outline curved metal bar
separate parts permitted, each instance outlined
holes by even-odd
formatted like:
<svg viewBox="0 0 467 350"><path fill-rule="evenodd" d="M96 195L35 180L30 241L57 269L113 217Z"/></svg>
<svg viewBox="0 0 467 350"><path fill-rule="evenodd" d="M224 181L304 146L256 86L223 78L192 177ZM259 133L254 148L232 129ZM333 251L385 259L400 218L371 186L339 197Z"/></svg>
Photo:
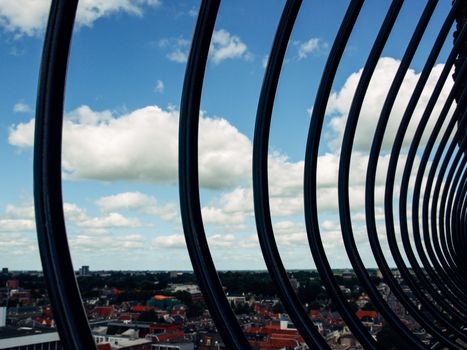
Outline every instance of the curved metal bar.
<svg viewBox="0 0 467 350"><path fill-rule="evenodd" d="M437 296L433 298L442 306L448 310L453 318L458 318L460 324L462 324L463 316L458 314L458 309L465 308L459 301L459 296L455 296L445 285L449 281L442 282L440 278L433 269L424 250L420 232L419 215L420 193L423 176L433 145L440 130L448 114L450 108L458 91L460 90L460 80L456 79L455 83L448 96L431 134L421 159L416 177L412 198L412 229L418 255L423 265L424 271L418 263L411 262L412 269L417 272L419 276L433 296ZM409 180L411 175L417 151L424 131L431 115L432 109L429 103L418 125L410 145L404 169L401 185L399 201L400 214L401 229L408 239L407 216L407 207ZM425 247L429 248L429 230L424 232L424 237L426 241ZM467 65L463 65L461 72L461 77L467 70ZM461 104L459 104L454 117L460 113ZM431 282L432 281L437 284L438 291L433 286ZM457 308L455 308L445 299L447 298ZM426 272L431 279L427 279ZM433 106L435 105L436 101L434 101Z"/></svg>
<svg viewBox="0 0 467 350"><path fill-rule="evenodd" d="M36 110L34 146L34 196L36 223L40 254L45 278L61 341L67 349L96 349L95 345L82 303L69 250L64 217L61 181L61 150L63 115L64 94L68 57L77 5L77 1L66 1L54 0L52 2L42 55Z"/></svg>
<svg viewBox="0 0 467 350"><path fill-rule="evenodd" d="M462 238L461 234L463 230L462 229L461 224L462 212L465 205L466 196L467 188L467 175L466 173L463 184L460 191L459 190L457 194L456 211L453 216L454 226L455 230L452 230L455 234L454 238L459 252L465 252Z"/></svg>
<svg viewBox="0 0 467 350"><path fill-rule="evenodd" d="M412 104L414 97L419 95L415 91L403 116L392 148L386 181L386 188L384 202L386 217L386 228L389 246L393 257L402 276L422 305L443 325L451 332L460 338L465 339L466 335L453 324L446 314L441 313L415 282L414 276L410 273L398 249L395 233L393 209L393 201L395 174L404 135L416 104ZM437 83L429 103L431 106L436 100L435 96L437 96L448 75L461 44L466 31L464 28L447 60L441 76ZM410 255L410 244L407 240L406 235L402 235L405 251ZM443 302L437 300L440 304L444 306Z"/></svg>
<svg viewBox="0 0 467 350"><path fill-rule="evenodd" d="M460 259L455 250L452 235L453 237L452 231L454 230L452 221L454 217L455 197L466 175L465 165L467 161L465 157L464 157L457 170L457 173L452 184L449 192L449 196L447 201L446 220L446 234L448 245L448 249L451 255L459 268L466 269L465 265L461 259Z"/></svg>
<svg viewBox="0 0 467 350"><path fill-rule="evenodd" d="M457 280L460 286L467 286L466 281L462 278L465 274L461 271L462 269L457 267L450 254L447 250L446 243L442 238L444 234L444 221L440 216L438 224L437 220L438 198L441 197L439 208L440 208L440 212L445 209L441 207L443 196L448 191L441 192L441 187L450 161L452 157L461 133L457 132L443 160L433 192L436 193L441 193L441 196L436 196L433 201L431 209L431 224L434 242L434 246L438 249L438 256L443 256L449 268L453 275L457 276ZM464 152L458 152L453 162L454 164L458 164ZM455 168L456 167L452 167L448 178L452 178Z"/></svg>
<svg viewBox="0 0 467 350"><path fill-rule="evenodd" d="M426 107L411 143L405 164L401 184L399 199L399 218L401 234L404 249L411 266L417 277L419 285L422 286L418 290L424 298L419 300L423 303L424 299L431 308L434 300L442 310L448 311L448 315L439 313L445 321L447 326L452 327L462 325L463 319L447 301L444 297L437 292L418 263L411 245L408 230L407 208L408 184L418 145L421 135L423 131L422 127L426 124L436 103L445 81L448 76L450 68L447 62L429 100ZM397 132L391 156L391 158L399 156L403 138L404 138L407 124L403 120ZM413 236L419 252L419 257L423 262L425 266L428 270L429 266L425 258L418 228L415 224L413 227ZM439 118L444 119L450 107L454 100L454 93L459 87L459 80L457 80L447 99ZM433 300L429 302L423 293L422 288L430 294ZM389 170L389 174L395 173L394 163L390 163ZM459 335L462 339L467 340L467 334ZM418 211L416 217L411 219L418 221ZM433 307L433 311L437 310Z"/></svg>
<svg viewBox="0 0 467 350"><path fill-rule="evenodd" d="M291 319L310 348L329 349L328 345L313 324L309 316L302 306L291 285L286 271L281 259L274 236L271 218L269 199L268 176L268 147L270 126L275 96L282 65L290 36L301 4L301 0L287 0L277 29L266 69L258 104L253 144L253 185L255 216L258 236L264 258L270 274L276 286L281 299Z"/></svg>
<svg viewBox="0 0 467 350"><path fill-rule="evenodd" d="M456 221L457 231L458 231L457 235L459 250L463 252L465 252L465 240L462 235L465 231L465 226L462 225L462 218L465 217L465 214L467 202L467 175L465 180L464 185L461 192L459 194L458 215L457 213Z"/></svg>
<svg viewBox="0 0 467 350"><path fill-rule="evenodd" d="M376 348L373 340L368 338L368 334L349 307L335 280L322 243L318 219L317 198L317 164L320 138L324 120L325 111L336 72L346 45L362 6L362 1L353 1L350 5L337 35L327 61L315 100L308 134L305 159L304 188L305 219L308 239L315 263L328 292L342 317L353 333L365 348ZM402 3L393 2L387 17L396 16Z"/></svg>
<svg viewBox="0 0 467 350"><path fill-rule="evenodd" d="M411 348L426 348L419 339L411 333L383 299L371 280L358 251L353 232L350 210L349 183L350 165L354 138L359 116L367 89L379 57L384 46L384 41L369 56L354 96L348 116L342 144L339 171L338 193L339 197L339 210L342 235L346 250L355 272L361 283L373 302L386 320L399 332L409 344ZM388 118L403 80L429 21L438 1L429 1L419 21L400 64L384 104L380 118ZM386 36L390 35L388 29Z"/></svg>
<svg viewBox="0 0 467 350"><path fill-rule="evenodd" d="M461 263L461 264L465 266L464 260L464 256L465 252L461 248L460 244L460 240L458 236L459 228L458 224L459 224L458 220L460 216L459 209L460 211L460 207L462 200L462 196L465 195L465 192L467 184L467 172L463 174L462 180L457 188L453 203L453 207L451 219L451 231L453 246L455 249L454 253L455 253L457 258ZM465 164L462 165L465 167Z"/></svg>
<svg viewBox="0 0 467 350"><path fill-rule="evenodd" d="M426 194L433 193L433 198L430 207L430 195L425 195L423 201L423 210L422 214L424 222L424 230L427 230L429 224L431 231L431 242L434 248L436 256L442 267L442 271L437 272L441 274L444 271L443 275L447 278L452 278L453 283L462 290L467 287L467 284L461 279L452 262L444 255L440 246L437 224L436 210L438 206L442 181L445 176L449 160L451 159L456 145L460 139L461 133L459 129L465 127L466 117L464 112L464 116L458 120L452 118L445 131L435 155L433 158L432 163L427 179L424 192ZM435 180L435 174L440 162L445 148L449 140L449 136L453 132L455 125L459 120L460 126L450 143L445 155L438 174L434 188L433 184ZM463 153L458 153L459 157ZM431 217L428 216L430 211Z"/></svg>
<svg viewBox="0 0 467 350"><path fill-rule="evenodd" d="M445 295L450 297L450 302L461 310L465 310L466 305L464 301L467 300L467 296L462 289L458 287L452 279L454 277L447 274L447 269L440 262L436 256L433 246L431 245L429 219L428 217L429 207L429 200L431 192L431 183L428 177L425 186L422 207L422 221L425 246L428 254L433 265L433 269L430 264L432 282L436 281L439 289L444 291ZM422 156L419 166L413 193L412 208L412 216L419 212L421 188L423 179L430 155L443 124L442 112L435 125L431 133ZM456 123L459 119L458 117L462 112L462 105L465 101L467 90L464 92L456 109L452 116L446 131L452 131ZM436 162L440 158L435 157L432 161L431 168L429 174L433 178ZM433 201L438 198L439 193L433 193ZM418 214L417 219L413 218L414 225L418 225ZM442 141L447 142L448 137L445 134ZM453 88L452 93L457 90ZM418 126L422 128L422 123Z"/></svg>
<svg viewBox="0 0 467 350"><path fill-rule="evenodd" d="M461 251L465 251L465 236L462 235L465 233L465 227L466 226L462 225L463 220L463 217L465 221L465 216L467 201L467 180L466 183L460 195L462 197L460 202L461 204L459 207L459 212L457 220L459 234L458 232L459 242L459 246L461 247Z"/></svg>
<svg viewBox="0 0 467 350"><path fill-rule="evenodd" d="M444 185L440 203L439 218L439 229L441 238L441 242L444 253L452 260L456 268L464 272L465 267L459 264L455 257L451 248L450 222L451 212L452 198L455 192L456 185L458 184L462 171L461 166L457 167L457 165L463 163L458 160L460 162L451 164L447 179ZM465 159L462 160L465 164ZM462 151L458 151L458 153Z"/></svg>
<svg viewBox="0 0 467 350"><path fill-rule="evenodd" d="M180 107L179 142L179 173L180 205L182 221L187 245L193 267L200 287L216 326L226 345L230 349L250 349L249 345L226 298L217 274L209 249L203 226L199 195L198 170L198 136L200 103L205 69L212 35L220 2L220 0L203 0L200 8L186 70Z"/></svg>
<svg viewBox="0 0 467 350"><path fill-rule="evenodd" d="M389 102L383 108L382 114L379 119L373 139L369 159L366 178L365 195L365 207L368 236L373 253L378 266L391 290L416 321L441 342L446 345L453 348L460 347L432 323L432 319L419 311L415 304L408 298L394 277L390 268L385 258L379 241L376 227L374 190L375 186L376 171L377 167L383 139L388 120L388 116L385 110L390 106ZM433 66L452 25L460 2L455 2L438 35L431 51L425 64L409 102L405 114L411 115L414 111ZM386 220L389 221L388 214L392 217L392 206L389 213L386 210Z"/></svg>

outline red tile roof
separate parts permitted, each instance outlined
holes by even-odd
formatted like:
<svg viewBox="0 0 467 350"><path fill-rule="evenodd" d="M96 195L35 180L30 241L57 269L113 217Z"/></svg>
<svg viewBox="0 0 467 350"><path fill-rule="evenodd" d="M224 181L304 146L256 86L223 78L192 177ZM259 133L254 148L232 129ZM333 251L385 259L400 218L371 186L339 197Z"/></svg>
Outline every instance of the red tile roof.
<svg viewBox="0 0 467 350"><path fill-rule="evenodd" d="M356 312L356 316L360 319L362 319L364 317L369 317L373 319L376 319L378 317L378 313L375 311L371 311L359 310Z"/></svg>
<svg viewBox="0 0 467 350"><path fill-rule="evenodd" d="M173 339L182 338L185 336L185 333L180 331L181 332L168 333L157 335L157 340L160 342L168 341Z"/></svg>

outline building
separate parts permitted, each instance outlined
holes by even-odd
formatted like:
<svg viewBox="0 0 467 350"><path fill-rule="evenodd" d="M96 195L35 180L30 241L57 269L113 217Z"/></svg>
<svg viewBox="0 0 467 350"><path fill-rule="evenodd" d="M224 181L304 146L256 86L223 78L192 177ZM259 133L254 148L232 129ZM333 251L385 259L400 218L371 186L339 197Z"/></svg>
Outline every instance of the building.
<svg viewBox="0 0 467 350"><path fill-rule="evenodd" d="M187 342L185 343L165 343L153 344L152 346L152 350L195 350L193 342Z"/></svg>
<svg viewBox="0 0 467 350"><path fill-rule="evenodd" d="M5 307L0 307L0 327L5 327L6 325L7 312L7 308Z"/></svg>
<svg viewBox="0 0 467 350"><path fill-rule="evenodd" d="M98 349L124 350L151 350L151 341L144 339L124 339L120 340L114 340L107 342L98 344Z"/></svg>
<svg viewBox="0 0 467 350"><path fill-rule="evenodd" d="M79 273L79 275L82 276L88 276L90 275L90 271L89 266L85 265L84 265L80 268Z"/></svg>
<svg viewBox="0 0 467 350"><path fill-rule="evenodd" d="M11 327L0 327L0 349L5 350L64 350L60 341L58 333L55 329L47 328L12 327Z"/></svg>
<svg viewBox="0 0 467 350"><path fill-rule="evenodd" d="M7 280L6 283L6 287L9 289L18 289L19 287L19 280L15 279L10 279L12 280Z"/></svg>

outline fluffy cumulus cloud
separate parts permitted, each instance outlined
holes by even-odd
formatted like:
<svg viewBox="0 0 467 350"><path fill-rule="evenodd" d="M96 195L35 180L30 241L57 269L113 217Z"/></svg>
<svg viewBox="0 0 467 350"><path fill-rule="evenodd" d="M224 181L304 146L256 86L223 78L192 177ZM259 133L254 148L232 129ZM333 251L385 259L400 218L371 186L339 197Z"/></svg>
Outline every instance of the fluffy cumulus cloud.
<svg viewBox="0 0 467 350"><path fill-rule="evenodd" d="M106 213L124 210L133 210L141 213L160 217L167 220L173 220L177 215L176 207L174 203L170 203L160 206L155 197L144 194L140 192L125 192L114 195L102 197L97 200L96 204L102 211Z"/></svg>
<svg viewBox="0 0 467 350"><path fill-rule="evenodd" d="M173 109L166 110L156 106L147 106L119 116L109 110L95 111L86 105L67 113L64 124L63 151L63 169L66 179L85 179L105 181L131 181L175 185L177 180L179 112ZM251 180L252 141L224 118L211 118L202 113L200 120L199 151L200 185L216 191L208 191L207 201L202 206L203 221L207 226L209 245L222 252L235 252L235 247L246 249L251 253L258 248L258 240L255 233L253 196ZM142 243L148 249L180 249L180 254L186 247L184 237L177 228L154 237L149 245L132 233L123 237L122 232L144 229L148 225L140 221L146 215L152 215L174 223L174 219L179 217L174 203L162 203L153 196L136 191L118 193L99 198L94 202L100 210L99 216L91 216L83 209L73 204L65 204L65 214L68 220L78 231L71 242L80 249L91 250L92 237L99 237L99 244L111 244L112 249L126 246L130 249L140 249ZM320 213L321 238L331 260L342 255L343 244L338 216L338 198L337 189L340 152L339 146L351 101L361 70L349 76L342 88L332 94L327 112L328 134L326 150L318 156L317 200ZM285 154L271 153L268 159L270 204L278 246L285 248L284 253L298 249L302 253L308 250L306 232L303 222L297 222L297 216L303 217L303 183L304 161L291 161ZM378 116L399 61L389 58L381 58L361 113L349 175L349 190L355 238L359 248L368 244L365 227L364 204L365 177L368 161L368 149ZM376 217L379 226L384 219L383 202L385 192L385 180L389 159L388 150L391 142L385 140L383 152L379 157L375 191ZM17 231L32 229L32 207L9 205L0 222L0 227L18 227ZM395 134L408 99L419 75L410 69L388 125L389 134ZM8 142L19 148L30 148L33 142L34 120L11 126ZM434 69L415 114L415 120L407 131L410 138L442 68L440 64ZM396 177L400 179L406 157L403 152L399 160ZM382 228L378 233L383 244L385 232ZM109 233L110 229L121 229L118 235ZM393 195L397 201L399 189L397 184ZM365 261L370 254L361 249ZM442 91L441 101L446 98L446 90ZM109 237L120 237L111 243ZM414 166L416 170L419 160L418 156ZM434 114L439 112L439 103Z"/></svg>
<svg viewBox="0 0 467 350"><path fill-rule="evenodd" d="M379 61L368 89L359 118L354 144L355 149L367 151L370 147L378 119L386 96L399 65L401 61L388 57L383 57ZM331 94L326 114L331 117L329 124L333 133L330 145L335 150L339 149L342 139L351 103L362 72L361 70L350 75L340 90ZM389 150L392 144L404 112L420 75L414 69L409 69L405 77L392 111L386 131L386 136L383 141L383 151ZM427 103L443 69L444 64L438 64L433 69L418 104L407 130L407 135L412 135L418 125ZM438 116L453 84L452 79L448 79L432 112L432 116ZM437 118L432 117L426 129L431 130ZM412 137L405 137L405 146L409 143ZM426 132L421 144L426 142L428 136Z"/></svg>
<svg viewBox="0 0 467 350"><path fill-rule="evenodd" d="M45 27L50 7L51 0L2 0L0 3L0 25L6 32L10 32L19 37L24 35L31 36L37 35L43 31ZM130 0L81 0L78 4L76 22L78 26L92 26L95 21L102 17L109 16L115 13L122 12L140 16L143 14L143 6L156 6L161 2L158 0L138 0L134 1Z"/></svg>
<svg viewBox="0 0 467 350"><path fill-rule="evenodd" d="M171 110L167 111L155 106L144 107L121 116L110 117L110 112L95 112L85 106L71 112L64 122L63 153L63 169L68 179L89 179L107 181L117 180L142 182L175 183L177 178L178 146L178 111ZM250 140L227 121L221 118L210 118L202 116L200 120L199 153L200 180L202 186L209 188L231 187L249 176L251 145ZM10 144L20 147L31 147L33 143L34 120L11 127L9 138Z"/></svg>
<svg viewBox="0 0 467 350"><path fill-rule="evenodd" d="M165 38L158 41L158 46L163 50L168 51L167 55L166 55L169 60L178 63L183 63L187 62L188 58L188 52L190 44L190 41L182 38Z"/></svg>
<svg viewBox="0 0 467 350"><path fill-rule="evenodd" d="M211 60L216 64L217 64L227 59L236 59L234 58L250 59L252 55L248 52L246 44L242 42L238 36L230 34L229 32L224 29L217 30L219 31L214 31L211 42L210 53Z"/></svg>
<svg viewBox="0 0 467 350"><path fill-rule="evenodd" d="M252 58L252 54L248 50L247 45L237 36L230 33L226 29L221 29L213 32L209 54L209 58L213 63L218 64L227 59L241 59L248 60ZM158 42L158 46L163 50L167 51L166 57L172 61L178 63L185 63L187 62L190 45L190 41L180 37L178 38L164 38Z"/></svg>
<svg viewBox="0 0 467 350"><path fill-rule="evenodd" d="M310 54L314 54L319 53L326 49L327 49L328 45L327 43L322 41L320 38L313 37L308 40L304 42L299 41L295 41L294 43L298 48L298 60L301 60L307 58Z"/></svg>

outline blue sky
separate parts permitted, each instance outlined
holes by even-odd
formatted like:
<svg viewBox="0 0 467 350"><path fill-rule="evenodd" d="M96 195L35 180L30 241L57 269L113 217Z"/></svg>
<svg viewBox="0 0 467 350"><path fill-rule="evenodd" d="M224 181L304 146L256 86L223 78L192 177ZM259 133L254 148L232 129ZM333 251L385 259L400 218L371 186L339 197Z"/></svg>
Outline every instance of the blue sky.
<svg viewBox="0 0 467 350"><path fill-rule="evenodd" d="M63 161L63 186L68 234L75 266L90 265L92 269L191 269L179 218L177 183L177 139L178 112L186 59L199 5L193 1L144 0L109 0L103 3L84 0L80 2L72 45L66 92ZM251 147L256 108L266 60L283 5L280 1L225 1L221 5L213 39L203 92L200 140L200 174L203 216L216 265L221 269L261 269L265 267L256 237L251 192ZM32 132L39 65L49 0L1 0L0 9L0 160L3 167L0 177L0 264L15 269L40 269L32 206ZM334 1L304 1L290 41L276 99L270 141L270 180L271 204L276 237L287 268L313 268L314 264L305 238L302 191L303 158L311 108L324 64L348 2ZM372 43L389 5L389 1L368 1L364 6L338 72L329 105L320 153L319 199L322 236L332 267L349 266L340 236L336 190L340 140L351 98ZM367 266L374 266L365 232L362 193L366 158L378 113L417 20L423 9L423 2L412 0L405 4L379 63L361 114L352 161L351 196L354 229L361 254ZM425 59L450 5L448 1L440 1L404 83L388 127L388 136L381 155L376 198L380 214L388 147ZM441 54L415 115L419 117L434 85L452 44L451 36ZM382 243L385 247L383 216L378 215ZM452 85L450 80L443 91L437 111ZM407 141L417 123L416 117L408 132Z"/></svg>

